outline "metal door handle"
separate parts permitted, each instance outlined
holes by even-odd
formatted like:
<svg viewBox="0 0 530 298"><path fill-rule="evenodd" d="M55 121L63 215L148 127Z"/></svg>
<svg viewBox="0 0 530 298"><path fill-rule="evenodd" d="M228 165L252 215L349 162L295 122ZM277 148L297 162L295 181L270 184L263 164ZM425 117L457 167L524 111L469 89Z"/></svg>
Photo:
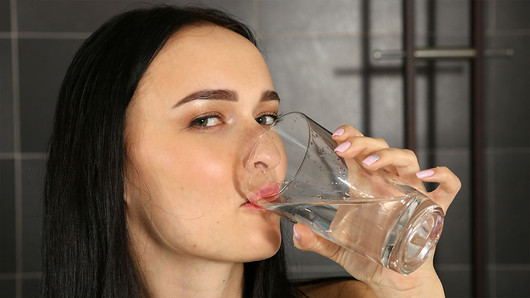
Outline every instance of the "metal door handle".
<svg viewBox="0 0 530 298"><path fill-rule="evenodd" d="M423 49L418 49L414 51L414 57L418 59L465 59L474 58L477 54L475 49L471 48L427 48ZM374 50L372 53L372 57L376 60L380 60L401 59L405 57L405 51L399 50ZM483 55L488 58L493 58L512 57L515 52L511 49L486 49Z"/></svg>

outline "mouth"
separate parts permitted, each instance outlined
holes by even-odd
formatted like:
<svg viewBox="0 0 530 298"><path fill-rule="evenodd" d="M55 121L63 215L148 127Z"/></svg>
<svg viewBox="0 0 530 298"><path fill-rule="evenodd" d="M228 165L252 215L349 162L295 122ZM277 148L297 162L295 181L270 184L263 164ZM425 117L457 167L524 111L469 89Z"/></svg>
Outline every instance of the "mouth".
<svg viewBox="0 0 530 298"><path fill-rule="evenodd" d="M263 204L269 204L278 202L281 198L279 185L275 184L267 184L260 188L255 193L251 194L246 203L243 204L243 206L256 209L264 209Z"/></svg>

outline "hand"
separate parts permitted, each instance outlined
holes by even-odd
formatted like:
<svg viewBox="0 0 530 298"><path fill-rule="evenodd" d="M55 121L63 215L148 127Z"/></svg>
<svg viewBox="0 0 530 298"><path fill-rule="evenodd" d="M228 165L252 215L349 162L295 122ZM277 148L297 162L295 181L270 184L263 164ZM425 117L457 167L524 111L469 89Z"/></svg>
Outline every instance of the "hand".
<svg viewBox="0 0 530 298"><path fill-rule="evenodd" d="M447 167L438 167L420 172L417 158L411 150L390 148L384 140L365 137L357 130L350 126L341 126L332 137L339 145L336 150L337 154L345 159L346 163L355 157L362 161L365 168L374 171L381 168L393 173L409 185L421 191L438 204L446 211L461 187L460 181ZM342 266L355 278L368 284L378 296L385 297L413 296L430 297L444 297L443 288L433 266L433 255L422 266L408 276L404 276L371 261L366 258L313 233L307 226L299 223L294 226L295 234L293 238L295 246L299 249L318 253L333 260ZM427 193L423 182L436 182L440 184L434 191Z"/></svg>

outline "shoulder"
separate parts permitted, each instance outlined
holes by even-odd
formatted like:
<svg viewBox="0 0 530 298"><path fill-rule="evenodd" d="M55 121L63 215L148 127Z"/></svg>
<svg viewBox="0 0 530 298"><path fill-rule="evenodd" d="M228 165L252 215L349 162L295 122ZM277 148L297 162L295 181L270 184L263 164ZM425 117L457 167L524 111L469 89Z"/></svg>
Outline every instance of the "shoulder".
<svg viewBox="0 0 530 298"><path fill-rule="evenodd" d="M300 297L326 297L349 298L356 298L360 297L365 298L376 297L375 293L365 283L355 280L340 280L336 281L331 281L311 283L298 286L297 288L300 293Z"/></svg>

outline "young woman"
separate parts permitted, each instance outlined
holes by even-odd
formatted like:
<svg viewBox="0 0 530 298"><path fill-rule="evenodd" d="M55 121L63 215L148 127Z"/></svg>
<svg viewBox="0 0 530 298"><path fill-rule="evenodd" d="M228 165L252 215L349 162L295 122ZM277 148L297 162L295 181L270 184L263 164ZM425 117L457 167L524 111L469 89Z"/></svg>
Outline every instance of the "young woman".
<svg viewBox="0 0 530 298"><path fill-rule="evenodd" d="M405 277L377 265L314 234L305 225L295 224L293 242L299 249L317 252L339 263L359 281L339 281L298 287L288 282L283 258L279 217L267 211L254 208L242 193L237 176L245 166L253 139L277 118L279 99L266 66L249 28L218 11L195 8L156 7L128 12L109 20L82 45L67 72L59 95L47 167L44 208L42 297L333 297L391 296L443 296L443 289L430 260L414 273ZM446 210L460 187L459 180L448 169L441 167L420 172L415 154L407 150L389 148L383 140L365 137L351 126L341 126L333 136L339 144L338 154L345 158L359 157L373 161L364 163L369 170L385 168L398 174L418 189L425 190L422 181L437 182L441 185L429 195Z"/></svg>

